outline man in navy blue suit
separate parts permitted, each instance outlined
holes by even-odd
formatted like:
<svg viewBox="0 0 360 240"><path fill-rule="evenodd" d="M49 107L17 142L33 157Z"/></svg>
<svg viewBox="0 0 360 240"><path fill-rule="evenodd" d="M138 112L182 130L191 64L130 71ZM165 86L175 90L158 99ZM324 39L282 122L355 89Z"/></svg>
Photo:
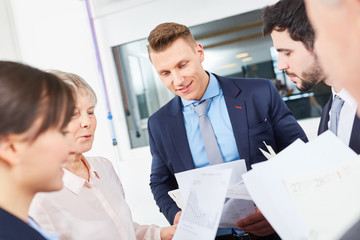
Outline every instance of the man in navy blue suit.
<svg viewBox="0 0 360 240"><path fill-rule="evenodd" d="M310 90L322 80L328 85L332 86L332 94L323 109L318 130L318 135L329 129L330 123L330 112L335 95L340 97L344 102L340 112L337 135L342 141L360 155L360 119L356 114L357 104L355 100L346 90L336 86L335 80L330 77L322 70L321 65L316 52L317 43L314 35L314 31L307 16L305 6L303 0L281 0L273 5L265 8L263 17L264 23L263 32L265 36L271 34L272 39L275 47L279 53L278 66L278 70L284 70L300 91L306 91Z"/></svg>
<svg viewBox="0 0 360 240"><path fill-rule="evenodd" d="M181 212L174 201L168 196L168 191L178 188L174 174L180 172L209 165L208 157L206 153L199 126L199 118L190 105L197 105L204 100L210 99L207 109L207 115L211 123L224 162L240 159L245 159L248 170L252 164L267 160L258 149L265 147L263 142L271 146L277 153L299 138L307 142L306 135L284 103L270 80L260 79L229 78L218 76L203 69L204 51L202 46L197 43L187 27L176 23L164 23L157 26L150 34L148 38L148 49L150 59L164 85L176 96L149 118L148 125L150 148L153 157L150 181L150 185L155 199L160 209L171 224L175 221ZM268 239L277 239L278 237L261 212L256 213L237 222L238 229L260 236L264 236ZM246 239L233 234L234 229L219 229L216 239Z"/></svg>

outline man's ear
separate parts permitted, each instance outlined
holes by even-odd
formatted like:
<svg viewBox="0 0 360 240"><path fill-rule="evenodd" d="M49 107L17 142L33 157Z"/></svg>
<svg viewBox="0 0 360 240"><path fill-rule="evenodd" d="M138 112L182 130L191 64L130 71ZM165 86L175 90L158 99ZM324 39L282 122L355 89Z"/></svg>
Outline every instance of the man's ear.
<svg viewBox="0 0 360 240"><path fill-rule="evenodd" d="M20 160L18 156L18 153L15 147L15 143L13 138L10 136L5 138L0 139L0 161L2 161L9 165L14 165L21 161Z"/></svg>
<svg viewBox="0 0 360 240"><path fill-rule="evenodd" d="M204 51L203 46L199 43L197 43L196 46L196 51L199 53L201 61L202 63L204 60Z"/></svg>

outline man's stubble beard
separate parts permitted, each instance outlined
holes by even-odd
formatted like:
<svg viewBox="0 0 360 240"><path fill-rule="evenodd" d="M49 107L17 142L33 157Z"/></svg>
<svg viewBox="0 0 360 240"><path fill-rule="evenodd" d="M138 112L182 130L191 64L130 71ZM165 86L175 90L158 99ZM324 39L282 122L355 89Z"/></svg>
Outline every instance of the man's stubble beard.
<svg viewBox="0 0 360 240"><path fill-rule="evenodd" d="M310 66L308 70L302 73L302 79L301 77L302 83L300 88L298 88L298 89L303 92L306 92L311 90L315 85L321 81L325 81L326 79L326 77L324 73L316 55L315 54L315 59L314 63Z"/></svg>

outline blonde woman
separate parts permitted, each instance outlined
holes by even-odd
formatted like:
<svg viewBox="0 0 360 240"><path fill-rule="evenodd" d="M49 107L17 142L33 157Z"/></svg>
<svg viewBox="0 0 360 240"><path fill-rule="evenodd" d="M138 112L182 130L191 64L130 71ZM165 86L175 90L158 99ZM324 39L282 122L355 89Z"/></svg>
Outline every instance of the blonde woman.
<svg viewBox="0 0 360 240"><path fill-rule="evenodd" d="M110 161L101 157L86 157L82 154L92 148L97 121L94 112L96 101L96 95L90 86L80 77L74 74L57 71L52 72L75 89L76 106L73 118L69 125L69 131L74 138L80 153L73 155L65 165L65 174L63 179L65 187L60 192L39 194L36 196L29 214L46 230L60 233L60 239L85 239L89 240L102 239L121 239L125 240L156 239L171 239L175 231L175 227L160 228L154 225L139 225L133 222L130 210L124 198L124 192L120 181L116 174Z"/></svg>

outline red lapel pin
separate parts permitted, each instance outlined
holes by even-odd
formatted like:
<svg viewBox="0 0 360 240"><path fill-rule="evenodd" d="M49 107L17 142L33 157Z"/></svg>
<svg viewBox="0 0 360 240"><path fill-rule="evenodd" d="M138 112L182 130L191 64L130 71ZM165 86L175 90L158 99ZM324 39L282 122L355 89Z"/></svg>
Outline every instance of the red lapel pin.
<svg viewBox="0 0 360 240"><path fill-rule="evenodd" d="M235 108L242 109L242 107L240 106L235 106Z"/></svg>

